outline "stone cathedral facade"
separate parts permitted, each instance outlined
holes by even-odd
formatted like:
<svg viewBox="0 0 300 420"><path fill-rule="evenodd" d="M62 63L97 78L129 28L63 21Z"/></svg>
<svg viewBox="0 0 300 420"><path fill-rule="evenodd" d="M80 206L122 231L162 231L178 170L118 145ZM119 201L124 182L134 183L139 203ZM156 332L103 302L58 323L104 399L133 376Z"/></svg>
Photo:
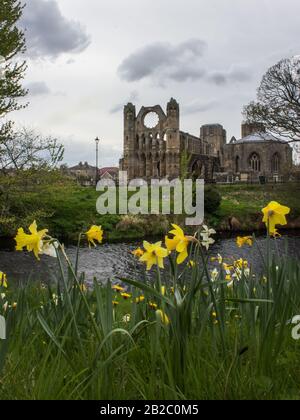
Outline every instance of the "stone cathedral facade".
<svg viewBox="0 0 300 420"><path fill-rule="evenodd" d="M180 125L180 108L176 100L172 98L168 103L165 111L158 105L151 107L142 107L137 114L135 107L131 102L124 107L124 154L120 162L120 170L127 171L129 179L140 178L147 180L166 178L170 180L181 176L183 170L191 177L202 178L209 182L214 182L219 178L226 181L230 178L235 180L248 178L255 181L261 176L268 178L279 177L292 166L292 148L285 141L277 139L265 133L263 127L246 124L242 124L242 137L239 141L232 137L231 143L227 143L227 136L222 124L211 124L202 126L198 137L182 131Z"/></svg>

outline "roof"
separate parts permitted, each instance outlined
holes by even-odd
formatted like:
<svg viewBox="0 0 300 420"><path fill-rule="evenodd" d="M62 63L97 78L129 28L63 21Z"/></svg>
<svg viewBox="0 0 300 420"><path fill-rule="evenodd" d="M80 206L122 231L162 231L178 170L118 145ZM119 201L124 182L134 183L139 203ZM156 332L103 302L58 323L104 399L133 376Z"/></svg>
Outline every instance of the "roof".
<svg viewBox="0 0 300 420"><path fill-rule="evenodd" d="M89 165L88 162L80 162L79 164L69 168L69 170L91 170L91 169L95 170L96 168L96 167Z"/></svg>
<svg viewBox="0 0 300 420"><path fill-rule="evenodd" d="M236 141L235 144L252 143L272 142L282 143L286 143L286 141L284 140L267 133L263 132L259 133L254 133L247 136L241 139Z"/></svg>
<svg viewBox="0 0 300 420"><path fill-rule="evenodd" d="M107 167L99 169L99 173L100 175L104 175L106 173L114 174L114 175L119 172L119 168L115 167Z"/></svg>

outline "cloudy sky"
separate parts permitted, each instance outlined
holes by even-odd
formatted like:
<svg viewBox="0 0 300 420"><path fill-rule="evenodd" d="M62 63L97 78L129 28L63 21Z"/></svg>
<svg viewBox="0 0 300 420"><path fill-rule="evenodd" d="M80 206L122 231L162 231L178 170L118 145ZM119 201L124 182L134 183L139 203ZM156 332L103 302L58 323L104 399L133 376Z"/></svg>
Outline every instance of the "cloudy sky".
<svg viewBox="0 0 300 420"><path fill-rule="evenodd" d="M116 165L122 153L122 107L130 100L138 107L160 104L164 108L170 97L175 97L181 105L181 129L199 136L200 125L208 123L222 123L226 129L229 141L232 136L240 137L241 112L243 105L255 98L256 89L265 71L282 58L300 54L300 0L59 0L28 0L21 25L26 29L28 70L24 84L30 89L28 109L16 113L13 117L18 124L33 127L46 135L56 136L66 145L65 160L70 165L84 159L94 164L94 137L101 137L101 166Z"/></svg>

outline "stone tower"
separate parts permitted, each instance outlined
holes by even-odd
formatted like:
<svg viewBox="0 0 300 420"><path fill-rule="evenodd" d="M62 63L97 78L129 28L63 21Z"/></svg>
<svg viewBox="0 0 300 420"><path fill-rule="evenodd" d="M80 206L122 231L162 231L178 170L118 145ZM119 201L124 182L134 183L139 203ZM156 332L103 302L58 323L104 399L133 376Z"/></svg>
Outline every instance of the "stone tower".
<svg viewBox="0 0 300 420"><path fill-rule="evenodd" d="M200 137L203 141L204 147L209 147L205 153L215 157L219 157L221 160L223 150L226 143L226 131L221 124L209 124L207 125L203 125L200 130Z"/></svg>
<svg viewBox="0 0 300 420"><path fill-rule="evenodd" d="M142 178L146 180L153 178L176 178L180 173L180 146L179 117L180 119L179 105L173 97L167 105L167 113L158 105L150 107L142 107L136 116L136 110L134 105L130 103L124 107L124 156L120 163L120 168L128 173L129 179L138 178Z"/></svg>
<svg viewBox="0 0 300 420"><path fill-rule="evenodd" d="M242 138L244 138L252 134L257 133L262 133L266 132L266 130L263 124L255 123L242 123L241 130L241 134Z"/></svg>
<svg viewBox="0 0 300 420"><path fill-rule="evenodd" d="M124 156L122 165L126 168L129 178L134 178L134 168L136 163L134 158L135 144L135 134L136 128L135 130L136 111L135 107L132 103L128 103L124 108Z"/></svg>
<svg viewBox="0 0 300 420"><path fill-rule="evenodd" d="M180 152L181 148L180 141L180 114L179 105L175 99L171 98L171 99L167 105L167 118L166 141L167 141L166 148L166 163L168 170L168 177L174 178L180 175L180 159L181 161Z"/></svg>

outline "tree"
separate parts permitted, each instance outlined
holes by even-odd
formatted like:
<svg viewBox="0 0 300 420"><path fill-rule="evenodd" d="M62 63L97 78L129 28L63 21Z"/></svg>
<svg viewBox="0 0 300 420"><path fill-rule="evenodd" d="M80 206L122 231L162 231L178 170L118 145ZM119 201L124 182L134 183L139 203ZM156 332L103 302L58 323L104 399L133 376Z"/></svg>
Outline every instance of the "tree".
<svg viewBox="0 0 300 420"><path fill-rule="evenodd" d="M62 161L64 153L64 148L58 141L58 140L50 136L48 137L43 137L43 136L31 129L23 128L15 133L11 132L5 136L0 144L0 171L5 174L10 170L19 171L30 169L40 170L47 169L53 169Z"/></svg>
<svg viewBox="0 0 300 420"><path fill-rule="evenodd" d="M300 142L300 55L289 59L284 59L274 66L269 69L263 78L257 94L257 101L251 103L244 108L244 115L247 122L257 124L263 124L267 131L279 137L287 139L291 143L296 142Z"/></svg>
<svg viewBox="0 0 300 420"><path fill-rule="evenodd" d="M21 17L24 7L19 0L0 0L0 54L3 68L2 68L0 80L0 117L1 119L9 113L25 107L27 105L20 105L17 99L24 97L28 92L23 88L21 83L27 67L25 61L18 62L16 56L24 53L26 49L25 42L25 37L23 31L18 28L17 24ZM0 142L11 128L12 122L6 122L0 125Z"/></svg>

